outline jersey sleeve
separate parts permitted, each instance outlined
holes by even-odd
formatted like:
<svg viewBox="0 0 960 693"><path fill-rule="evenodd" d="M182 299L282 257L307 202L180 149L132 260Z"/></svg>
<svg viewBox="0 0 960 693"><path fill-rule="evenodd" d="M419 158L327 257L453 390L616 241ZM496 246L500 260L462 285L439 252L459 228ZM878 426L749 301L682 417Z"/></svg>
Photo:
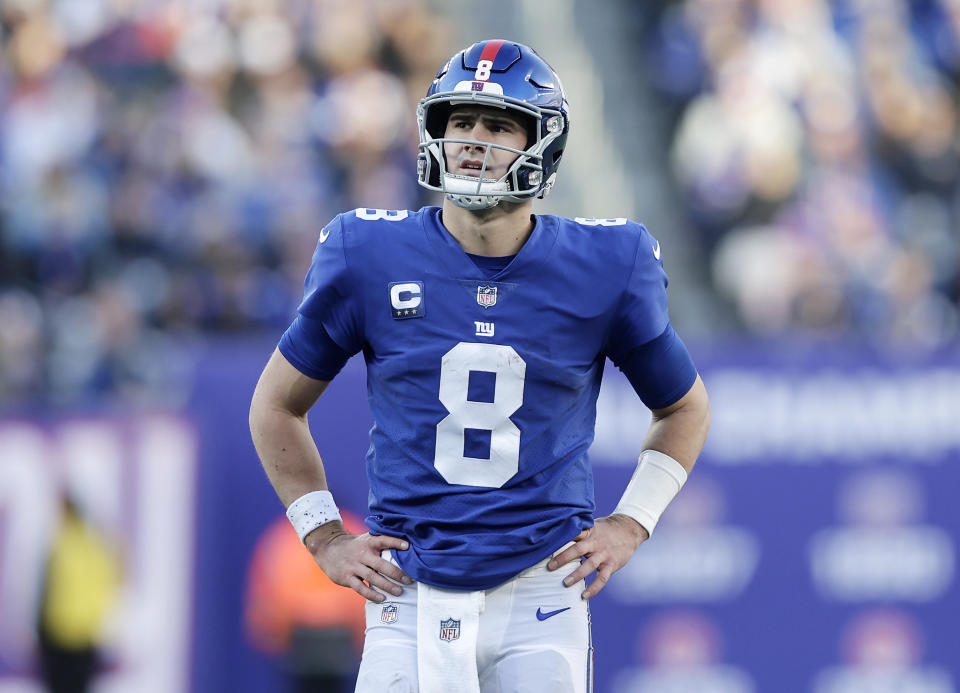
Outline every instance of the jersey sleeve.
<svg viewBox="0 0 960 693"><path fill-rule="evenodd" d="M311 319L299 314L280 339L278 349L287 361L302 373L317 380L330 381L344 366L352 354L342 349L327 333L320 321Z"/></svg>
<svg viewBox="0 0 960 693"><path fill-rule="evenodd" d="M612 321L606 347L607 356L619 367L627 355L637 348L662 334L669 322L666 288L668 280L661 261L659 244L642 225L637 225L639 236L632 269L623 290Z"/></svg>
<svg viewBox="0 0 960 693"><path fill-rule="evenodd" d="M617 364L645 405L652 410L664 408L673 404L685 395L693 385L698 374L692 359L684 343L676 333L670 323L660 336L638 347L628 354Z"/></svg>
<svg viewBox="0 0 960 693"><path fill-rule="evenodd" d="M305 280L303 300L298 308L298 315L281 340L279 347L284 356L296 367L308 376L327 380L340 370L345 360L362 349L364 343L362 297L347 261L342 215L339 215L322 230Z"/></svg>

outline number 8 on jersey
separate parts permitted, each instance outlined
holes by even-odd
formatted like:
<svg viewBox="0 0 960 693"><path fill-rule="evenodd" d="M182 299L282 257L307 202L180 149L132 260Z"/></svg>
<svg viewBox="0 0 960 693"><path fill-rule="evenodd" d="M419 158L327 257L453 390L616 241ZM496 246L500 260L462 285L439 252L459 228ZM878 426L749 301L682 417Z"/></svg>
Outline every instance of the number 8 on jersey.
<svg viewBox="0 0 960 693"><path fill-rule="evenodd" d="M438 423L434 466L447 483L483 487L499 488L519 471L520 430L509 417L522 406L526 364L512 347L498 344L461 342L442 357L439 398L449 414ZM492 372L495 376L493 402L479 402L468 399L470 371ZM464 446L467 428L491 431L489 460L464 456Z"/></svg>

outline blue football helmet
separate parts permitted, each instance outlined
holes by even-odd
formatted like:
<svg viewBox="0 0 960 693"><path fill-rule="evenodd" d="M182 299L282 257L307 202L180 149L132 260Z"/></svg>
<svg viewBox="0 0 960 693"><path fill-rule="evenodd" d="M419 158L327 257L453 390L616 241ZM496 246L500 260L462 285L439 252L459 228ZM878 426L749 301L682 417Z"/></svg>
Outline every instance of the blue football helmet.
<svg viewBox="0 0 960 693"><path fill-rule="evenodd" d="M570 127L569 108L559 76L533 49L521 44L499 40L487 40L476 43L454 55L439 72L418 106L417 113L420 141L418 151L418 181L423 187L442 192L458 206L473 210L488 209L504 201L518 203L534 197L543 198L553 186ZM444 143L473 143L475 141L444 137L448 118L454 106L466 104L488 106L509 110L527 125L528 138L526 150L519 150L487 142L475 142L485 147L484 159L478 177L449 174L443 150ZM517 158L500 179L484 178L492 147L516 153Z"/></svg>

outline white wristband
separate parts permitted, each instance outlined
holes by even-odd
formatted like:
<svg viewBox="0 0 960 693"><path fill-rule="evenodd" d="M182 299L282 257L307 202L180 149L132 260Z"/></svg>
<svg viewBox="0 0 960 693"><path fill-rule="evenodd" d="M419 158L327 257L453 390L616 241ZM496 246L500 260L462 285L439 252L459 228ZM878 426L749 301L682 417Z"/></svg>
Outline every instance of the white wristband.
<svg viewBox="0 0 960 693"><path fill-rule="evenodd" d="M293 501L287 509L286 514L302 542L308 534L325 523L336 520L341 520L340 514L330 492L326 490L310 492Z"/></svg>
<svg viewBox="0 0 960 693"><path fill-rule="evenodd" d="M688 476L686 470L672 457L655 450L645 450L640 456L637 467L613 514L624 514L634 519L652 535L662 513L683 486Z"/></svg>

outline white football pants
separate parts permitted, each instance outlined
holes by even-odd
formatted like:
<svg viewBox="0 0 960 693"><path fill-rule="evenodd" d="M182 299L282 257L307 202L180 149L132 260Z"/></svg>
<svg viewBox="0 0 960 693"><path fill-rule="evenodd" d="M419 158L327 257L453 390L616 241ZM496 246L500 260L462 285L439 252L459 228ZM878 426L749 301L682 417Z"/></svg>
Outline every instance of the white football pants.
<svg viewBox="0 0 960 693"><path fill-rule="evenodd" d="M574 570L574 563L552 572L545 569L548 558L494 589L472 592L435 588L418 582L406 587L400 598L389 594L383 603L367 602L365 644L355 692L361 693L589 693L592 689L592 652L588 603L580 598L585 582L567 588L561 580Z"/></svg>

